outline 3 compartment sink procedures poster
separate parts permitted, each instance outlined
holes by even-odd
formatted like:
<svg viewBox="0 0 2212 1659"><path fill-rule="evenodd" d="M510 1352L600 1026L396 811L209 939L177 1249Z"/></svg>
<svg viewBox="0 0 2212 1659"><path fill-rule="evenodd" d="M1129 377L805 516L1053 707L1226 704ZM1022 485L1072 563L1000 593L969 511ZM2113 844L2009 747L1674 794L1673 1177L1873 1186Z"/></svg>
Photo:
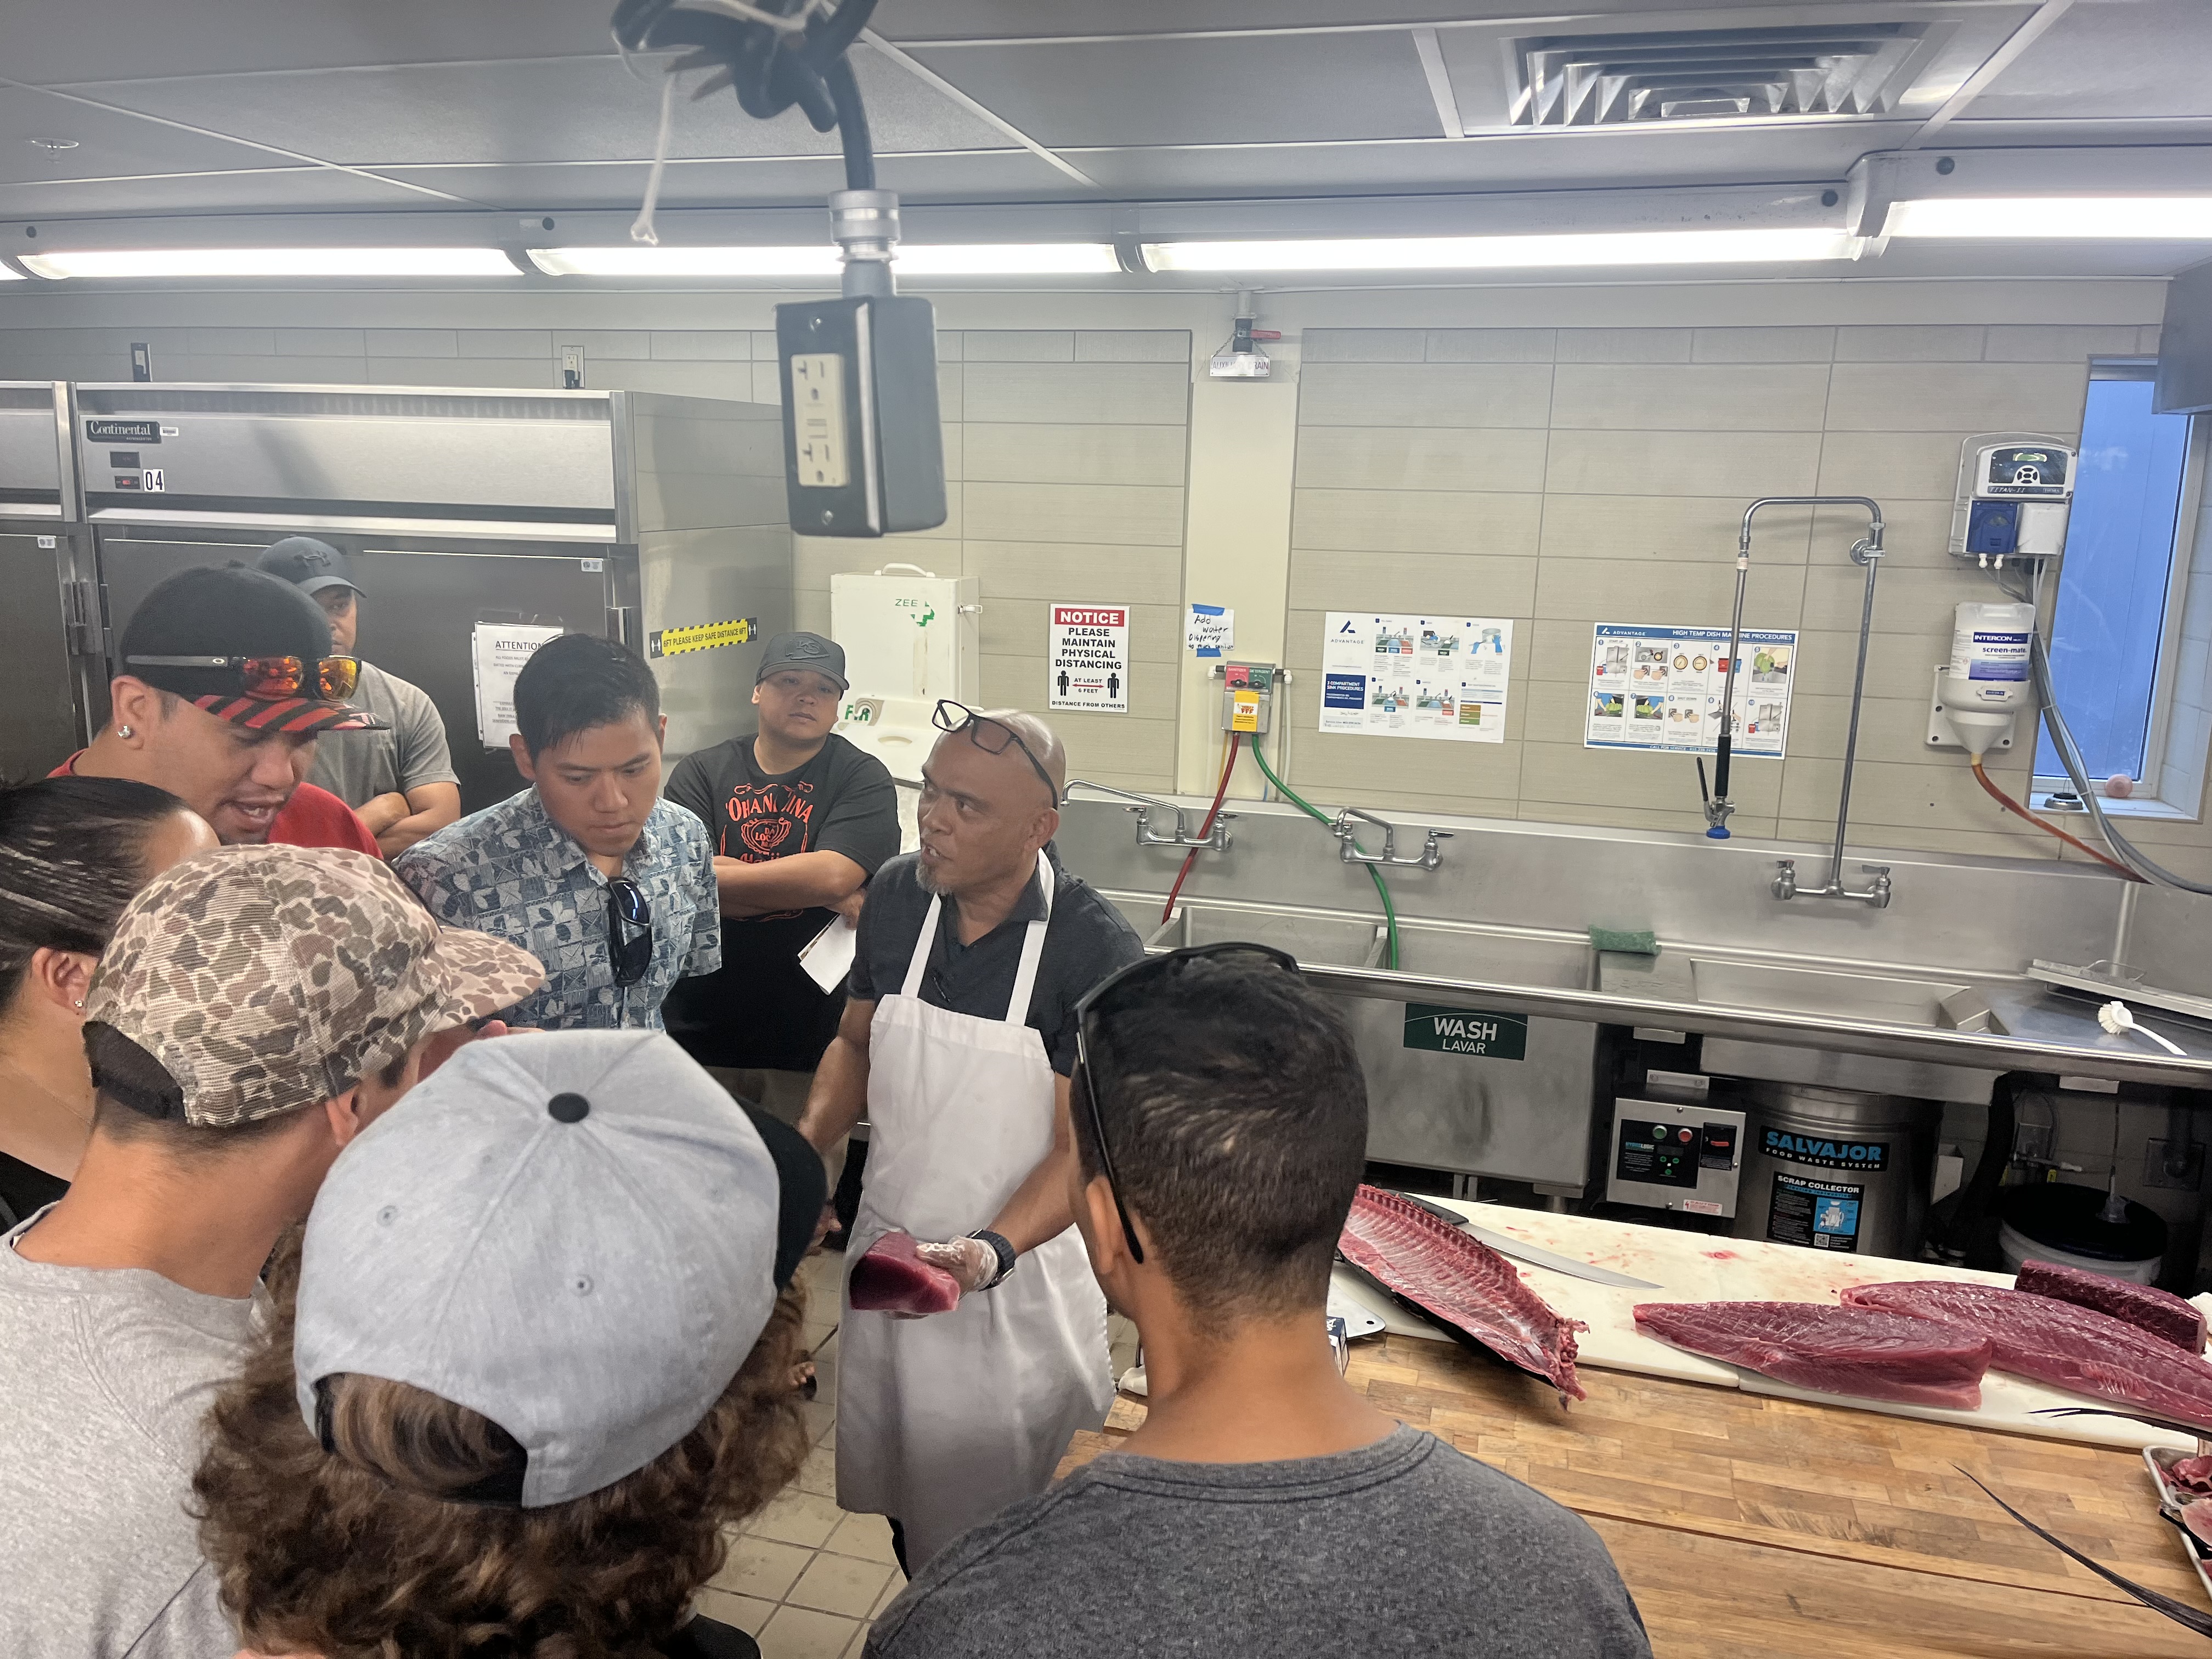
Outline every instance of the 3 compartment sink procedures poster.
<svg viewBox="0 0 2212 1659"><path fill-rule="evenodd" d="M1504 742L1514 624L1510 619L1328 612L1326 617L1322 657L1323 688L1318 728L1322 731L1491 743Z"/></svg>
<svg viewBox="0 0 2212 1659"><path fill-rule="evenodd" d="M1584 746L1712 754L1717 747L1729 629L1601 623L1594 625ZM1745 629L1741 635L1742 660L1736 677L1735 754L1740 757L1783 757L1799 648L1797 631Z"/></svg>

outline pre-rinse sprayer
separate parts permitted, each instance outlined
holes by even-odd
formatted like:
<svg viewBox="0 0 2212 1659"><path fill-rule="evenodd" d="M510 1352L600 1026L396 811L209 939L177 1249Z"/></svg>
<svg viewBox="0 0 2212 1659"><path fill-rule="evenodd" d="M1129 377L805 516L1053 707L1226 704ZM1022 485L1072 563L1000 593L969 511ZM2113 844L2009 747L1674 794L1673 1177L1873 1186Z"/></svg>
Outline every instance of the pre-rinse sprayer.
<svg viewBox="0 0 2212 1659"><path fill-rule="evenodd" d="M1878 501L1857 495L1763 497L1751 502L1744 514L1740 534L1729 644L1723 680L1722 716L1711 795L1705 803L1709 837L1728 839L1727 820L1735 809L1729 793L1735 708L1734 699L1754 520L1758 513L1768 507L1838 506L1863 507L1869 517L1867 533L1851 546L1850 557L1866 570L1856 662L1839 798L1835 841L1826 884L1820 889L1800 888L1795 878L1794 860L1785 860L1772 886L1776 898L1844 897L1885 908L1892 894L1887 868L1867 867L1875 879L1866 890L1850 890L1843 881L1845 836L1878 568L1883 552L1884 518Z"/></svg>

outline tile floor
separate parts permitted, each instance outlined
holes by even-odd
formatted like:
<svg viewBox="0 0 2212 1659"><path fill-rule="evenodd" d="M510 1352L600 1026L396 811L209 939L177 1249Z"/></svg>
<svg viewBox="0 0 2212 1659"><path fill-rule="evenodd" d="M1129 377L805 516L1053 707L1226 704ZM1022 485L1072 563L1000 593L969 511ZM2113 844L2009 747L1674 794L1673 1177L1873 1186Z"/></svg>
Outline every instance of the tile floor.
<svg viewBox="0 0 2212 1659"><path fill-rule="evenodd" d="M809 1259L799 1270L810 1293L807 1338L814 1349L819 1384L817 1397L807 1408L815 1443L796 1482L732 1537L728 1563L699 1597L698 1610L752 1633L769 1659L858 1659L873 1620L906 1584L891 1550L888 1524L881 1516L846 1513L836 1503L834 1461L837 1322L842 1255L829 1252ZM1133 1331L1117 1317L1113 1322L1115 1375L1133 1362Z"/></svg>

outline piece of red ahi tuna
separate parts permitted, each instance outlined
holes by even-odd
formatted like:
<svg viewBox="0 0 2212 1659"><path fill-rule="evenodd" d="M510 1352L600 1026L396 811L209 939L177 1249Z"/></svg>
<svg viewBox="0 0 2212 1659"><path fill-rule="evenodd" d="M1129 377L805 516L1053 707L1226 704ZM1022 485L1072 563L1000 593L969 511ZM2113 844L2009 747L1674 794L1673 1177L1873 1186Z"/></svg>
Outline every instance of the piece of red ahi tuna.
<svg viewBox="0 0 2212 1659"><path fill-rule="evenodd" d="M853 1267L849 1285L850 1306L856 1311L881 1311L926 1316L949 1311L962 1299L959 1281L950 1273L919 1258L915 1239L903 1231L893 1231L882 1236Z"/></svg>
<svg viewBox="0 0 2212 1659"><path fill-rule="evenodd" d="M1518 1367L1550 1382L1564 1397L1586 1398L1575 1370L1576 1332L1588 1327L1562 1317L1523 1283L1511 1262L1474 1237L1395 1194L1364 1185L1358 1188L1338 1247L1346 1259L1395 1292Z"/></svg>
<svg viewBox="0 0 2212 1659"><path fill-rule="evenodd" d="M2212 1364L2125 1322L2076 1304L2002 1286L1940 1280L1916 1280L1853 1286L1841 1292L1845 1304L1910 1315L1984 1334L1996 1344L1992 1367L2127 1406L2212 1433Z"/></svg>
<svg viewBox="0 0 2212 1659"><path fill-rule="evenodd" d="M1989 1338L1923 1319L1869 1309L1782 1302L1724 1302L1700 1304L1643 1304L1632 1309L1638 1331L1687 1351L1740 1365L1805 1389L1894 1402L1972 1410L1980 1407L1980 1382L1995 1351Z"/></svg>
<svg viewBox="0 0 2212 1659"><path fill-rule="evenodd" d="M2019 1291L2086 1307L2135 1325L2195 1355L2203 1353L2208 1332L2205 1315L2188 1301L2167 1291L2058 1264L2031 1260L2022 1262L2014 1283Z"/></svg>

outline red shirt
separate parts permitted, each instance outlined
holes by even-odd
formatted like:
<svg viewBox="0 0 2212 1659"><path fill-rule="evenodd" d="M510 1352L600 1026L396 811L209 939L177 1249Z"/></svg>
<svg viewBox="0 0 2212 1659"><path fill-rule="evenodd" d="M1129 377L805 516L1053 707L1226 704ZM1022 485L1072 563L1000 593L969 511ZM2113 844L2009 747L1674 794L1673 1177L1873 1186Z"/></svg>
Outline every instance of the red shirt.
<svg viewBox="0 0 2212 1659"><path fill-rule="evenodd" d="M348 848L381 859L381 849L358 815L337 797L312 783L301 782L272 822L268 839L271 843ZM50 776L73 775L81 750L54 769Z"/></svg>

